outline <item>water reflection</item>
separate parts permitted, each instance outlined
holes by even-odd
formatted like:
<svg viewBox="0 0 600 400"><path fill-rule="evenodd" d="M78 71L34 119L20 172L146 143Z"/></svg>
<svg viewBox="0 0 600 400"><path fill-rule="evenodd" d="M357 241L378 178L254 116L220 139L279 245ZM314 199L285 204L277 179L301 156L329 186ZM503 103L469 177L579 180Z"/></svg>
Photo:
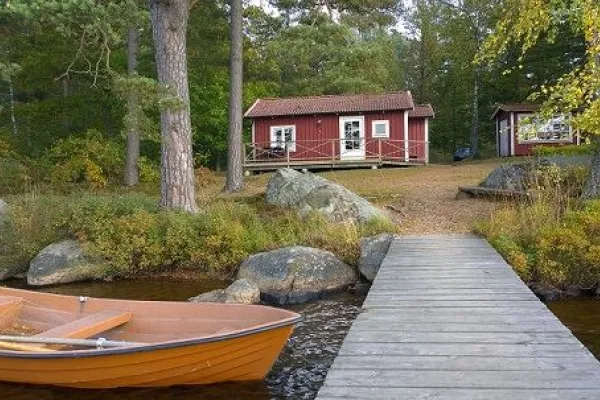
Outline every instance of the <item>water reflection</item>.
<svg viewBox="0 0 600 400"><path fill-rule="evenodd" d="M600 300L592 298L578 298L553 302L547 304L550 309L593 354L596 358L600 360Z"/></svg>

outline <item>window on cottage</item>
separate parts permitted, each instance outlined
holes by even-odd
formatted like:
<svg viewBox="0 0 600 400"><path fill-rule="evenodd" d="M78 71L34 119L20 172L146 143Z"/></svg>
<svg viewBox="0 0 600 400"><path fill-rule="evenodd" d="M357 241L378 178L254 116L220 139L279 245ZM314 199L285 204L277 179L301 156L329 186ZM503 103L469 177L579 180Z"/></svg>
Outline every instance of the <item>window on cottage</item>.
<svg viewBox="0 0 600 400"><path fill-rule="evenodd" d="M372 137L375 138L389 138L390 134L389 129L389 120L375 120L372 124Z"/></svg>
<svg viewBox="0 0 600 400"><path fill-rule="evenodd" d="M551 141L571 141L572 137L572 131L567 119L565 116L558 115L553 117L548 120L544 120L537 116L530 114L521 114L518 118L518 135L519 141Z"/></svg>
<svg viewBox="0 0 600 400"><path fill-rule="evenodd" d="M271 147L285 149L286 145L290 152L296 150L296 130L295 125L290 125L288 126L271 126Z"/></svg>

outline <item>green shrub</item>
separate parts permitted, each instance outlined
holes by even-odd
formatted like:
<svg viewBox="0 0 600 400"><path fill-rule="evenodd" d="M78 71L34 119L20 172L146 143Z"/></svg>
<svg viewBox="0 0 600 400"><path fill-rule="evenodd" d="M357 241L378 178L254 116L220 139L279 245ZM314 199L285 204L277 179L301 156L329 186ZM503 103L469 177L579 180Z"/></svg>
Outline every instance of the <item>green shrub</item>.
<svg viewBox="0 0 600 400"><path fill-rule="evenodd" d="M600 288L600 201L591 201L582 205L572 201L568 207L562 211L546 197L530 203L508 206L495 211L488 220L478 224L477 231L488 239L525 281L535 281L563 289L571 287L584 288Z"/></svg>
<svg viewBox="0 0 600 400"><path fill-rule="evenodd" d="M539 259L537 265L542 280L546 283L565 288L572 286L583 288L596 288L600 282L600 210L593 208L598 206L593 204L592 209L585 208L581 210L568 212L560 225L550 226L542 231L537 243Z"/></svg>
<svg viewBox="0 0 600 400"><path fill-rule="evenodd" d="M51 148L46 156L47 161L51 166L50 179L53 184L77 183L84 184L90 187L97 188L105 187L111 182L120 183L124 166L122 146L117 143L104 139L98 130L89 130L82 136L75 136L58 140Z"/></svg>
<svg viewBox="0 0 600 400"><path fill-rule="evenodd" d="M584 166L571 166L561 167L554 164L548 165L541 165L536 168L531 175L530 184L530 189L533 189L537 197L537 203L552 204L554 209L559 213L563 212L574 204L583 192L589 175L589 168Z"/></svg>
<svg viewBox="0 0 600 400"><path fill-rule="evenodd" d="M147 274L174 268L182 268L230 275L244 258L254 253L291 245L302 245L322 248L331 251L347 262L354 263L358 260L360 238L396 229L388 222L375 220L363 225L330 223L317 214L302 221L294 211L279 209L262 212L260 206L229 200L213 201L198 215L162 211L158 208L156 199L139 194L93 196L89 195L74 194L66 196L30 196L10 199L12 222L0 234L0 238L9 237L19 238L10 248L11 256L25 264L46 245L71 236L83 241L88 251L104 260L114 273L122 275Z"/></svg>
<svg viewBox="0 0 600 400"><path fill-rule="evenodd" d="M145 157L140 157L138 164L140 178L140 182L146 183L157 184L160 182L160 167L147 158Z"/></svg>
<svg viewBox="0 0 600 400"><path fill-rule="evenodd" d="M26 265L42 249L52 243L68 237L68 231L62 227L59 222L66 219L65 214L68 208L67 204L60 198L45 196L40 197L31 195L27 195L17 198L9 198L9 211L7 221L0 225L0 241L3 245L5 259L17 265Z"/></svg>
<svg viewBox="0 0 600 400"><path fill-rule="evenodd" d="M578 145L570 144L565 145L547 146L542 145L534 147L533 153L536 156L544 157L561 155L559 156L577 156L590 155L594 154L595 150L595 146L591 144Z"/></svg>
<svg viewBox="0 0 600 400"><path fill-rule="evenodd" d="M29 191L32 185L32 179L30 175L29 170L23 163L14 158L0 158L0 194L15 194Z"/></svg>

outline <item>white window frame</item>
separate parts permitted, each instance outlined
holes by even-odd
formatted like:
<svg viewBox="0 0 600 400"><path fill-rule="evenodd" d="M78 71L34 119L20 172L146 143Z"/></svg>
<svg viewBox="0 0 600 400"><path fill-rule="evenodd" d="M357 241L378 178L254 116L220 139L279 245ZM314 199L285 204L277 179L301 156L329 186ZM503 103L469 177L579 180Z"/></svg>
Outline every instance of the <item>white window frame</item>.
<svg viewBox="0 0 600 400"><path fill-rule="evenodd" d="M372 123L372 128L371 135L372 133L372 138L389 138L390 136L390 125L389 120L373 120ZM381 135L376 133L376 131L375 126L379 124L384 124L386 129L386 130L385 134Z"/></svg>
<svg viewBox="0 0 600 400"><path fill-rule="evenodd" d="M517 139L520 144L533 144L556 143L570 143L573 139L573 131L567 116L559 115L554 116L548 121L541 120L537 115L520 113L517 119ZM554 125L556 119L560 119L560 124L565 124L568 128L568 136L559 138L540 138L538 137L540 130L546 127ZM524 137L525 134L520 131L524 127L530 130L534 128L535 132L530 132ZM529 119L532 121L524 125L522 121ZM552 127L551 132L555 129ZM535 137L531 138L533 134Z"/></svg>
<svg viewBox="0 0 600 400"><path fill-rule="evenodd" d="M276 126L270 126L270 137L271 147L274 148L278 147L283 149L285 148L284 143L277 140L275 132L278 130L282 130L285 136L285 129L291 129L291 141L287 142L287 147L291 153L296 151L296 125L280 125Z"/></svg>

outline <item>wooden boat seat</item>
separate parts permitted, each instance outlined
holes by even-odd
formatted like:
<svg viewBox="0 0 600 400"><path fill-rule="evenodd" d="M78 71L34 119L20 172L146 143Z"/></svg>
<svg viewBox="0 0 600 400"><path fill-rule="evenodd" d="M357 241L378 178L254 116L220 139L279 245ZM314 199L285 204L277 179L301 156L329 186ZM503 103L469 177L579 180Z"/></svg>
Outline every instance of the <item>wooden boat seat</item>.
<svg viewBox="0 0 600 400"><path fill-rule="evenodd" d="M130 321L132 317L132 313L128 311L104 311L95 313L62 325L56 327L35 335L35 337L60 338L85 339L100 333L124 324Z"/></svg>

